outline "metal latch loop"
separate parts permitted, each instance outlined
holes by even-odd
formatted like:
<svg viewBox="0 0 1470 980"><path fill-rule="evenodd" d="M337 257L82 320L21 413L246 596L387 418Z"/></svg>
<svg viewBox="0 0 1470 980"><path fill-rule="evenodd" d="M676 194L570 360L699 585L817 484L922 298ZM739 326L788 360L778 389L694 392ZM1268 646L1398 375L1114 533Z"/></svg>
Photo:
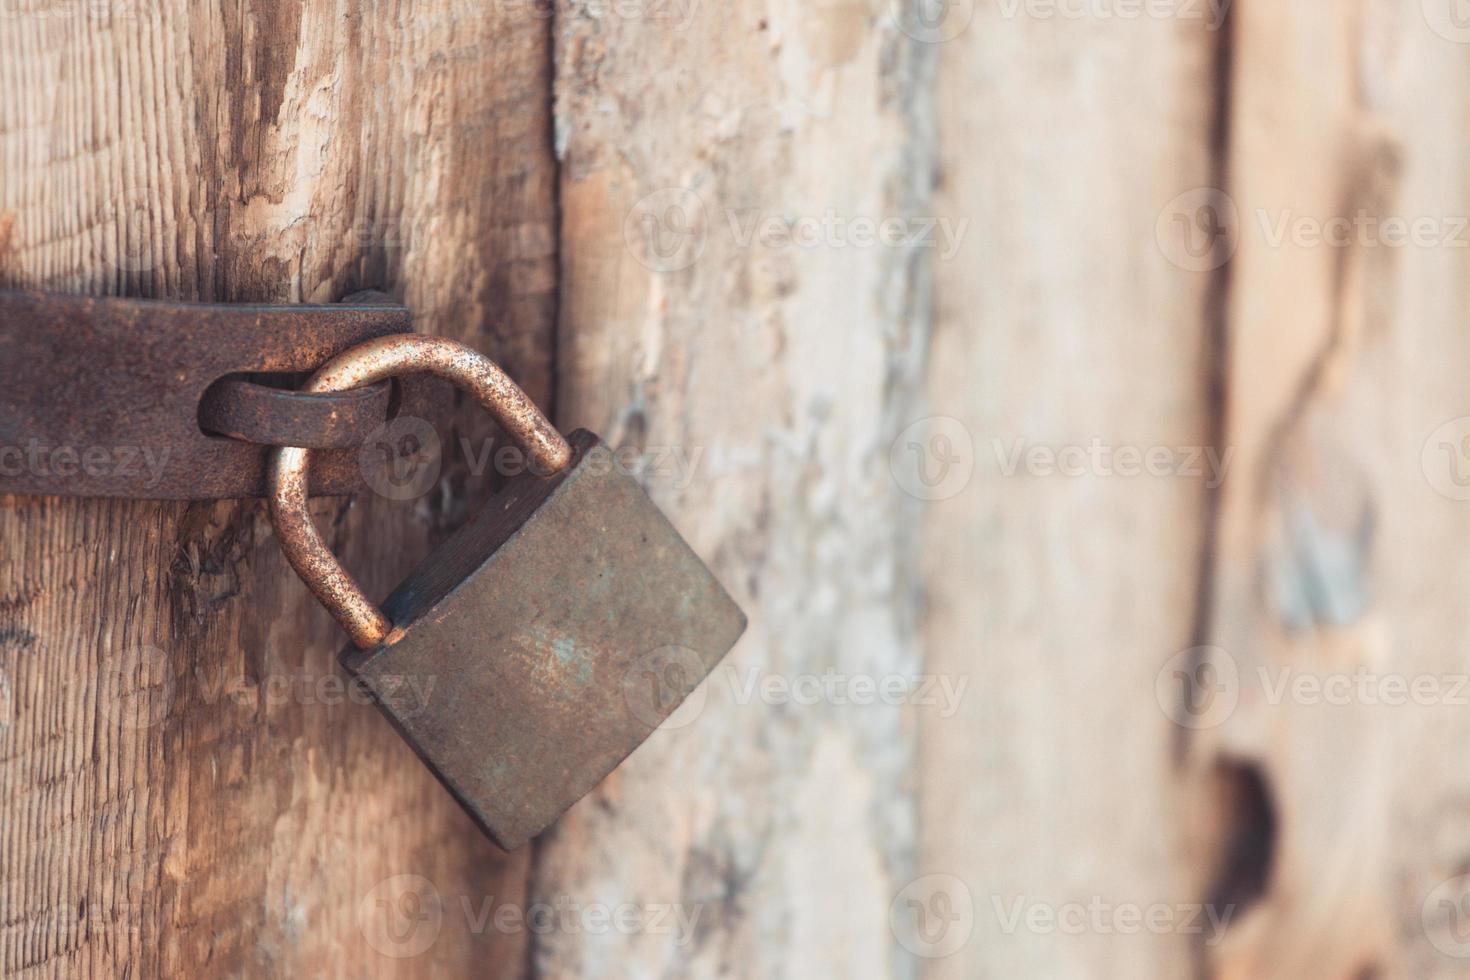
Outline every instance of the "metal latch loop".
<svg viewBox="0 0 1470 980"><path fill-rule="evenodd" d="M392 383L386 380L360 389L327 393L313 393L269 386L237 377L226 377L212 384L200 401L199 424L204 431L263 446L296 446L314 449L348 448L361 446L367 437L387 421L391 406Z"/></svg>

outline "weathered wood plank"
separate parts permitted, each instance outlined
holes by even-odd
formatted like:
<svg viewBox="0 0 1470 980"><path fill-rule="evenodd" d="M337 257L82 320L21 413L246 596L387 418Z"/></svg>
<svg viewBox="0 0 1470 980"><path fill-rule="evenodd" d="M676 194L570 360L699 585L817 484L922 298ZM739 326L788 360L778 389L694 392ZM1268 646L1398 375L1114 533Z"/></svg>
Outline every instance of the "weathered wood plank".
<svg viewBox="0 0 1470 980"><path fill-rule="evenodd" d="M915 964L887 928L888 900L913 874L915 820L913 706L840 704L817 692L813 704L777 703L759 691L831 672L840 691L855 677L917 674L914 509L888 473L888 447L912 411L927 334L927 247L896 235L887 245L852 236L855 220L897 219L906 234L926 214L933 175L932 50L904 35L871 4L645 5L642 19L617 6L569 2L557 6L557 133L562 166L563 263L558 402L562 423L598 429L610 442L653 453L676 448L694 465L688 481L668 467L647 479L653 496L752 616L748 634L681 717L697 721L662 731L556 827L538 858L533 892L650 905L677 904L696 921L691 935L646 930L538 937L533 962L549 975L911 976Z"/></svg>
<svg viewBox="0 0 1470 980"><path fill-rule="evenodd" d="M1449 583L1463 580L1461 553L1470 513L1457 496L1465 425L1466 293L1465 79L1470 67L1470 34L1451 30L1450 5L1343 4L1330 17L1291 5L1239 3L1231 194L1242 218L1230 300L1227 434L1238 460L1223 493L1210 635L1232 667L1235 707L1220 725L1193 740L1199 766L1253 772L1269 819L1254 821L1272 843L1229 941L1211 953L1211 972L1222 977L1458 976L1463 973L1465 909L1446 915L1463 894L1465 776L1447 748L1464 738L1463 603ZM1219 874L1240 877L1225 851Z"/></svg>
<svg viewBox="0 0 1470 980"><path fill-rule="evenodd" d="M344 698L334 658L344 639L282 561L258 503L189 506L6 498L0 513L0 845L0 971L10 975L407 975L523 972L527 929L500 930L478 916L484 902L522 902L528 853L505 857L488 845L372 709ZM265 0L225 6L162 0L135 4L23 3L6 7L0 37L0 281L71 291L190 299L332 301L359 287L383 287L408 300L422 329L471 341L498 358L541 400L551 395L556 240L547 21L517 9L447 0L312 4ZM411 506L369 497L317 505L345 562L382 595L487 486L458 457L432 494ZM477 451L489 424L468 410L457 429ZM440 904L410 905L414 884Z"/></svg>
<svg viewBox="0 0 1470 980"><path fill-rule="evenodd" d="M1176 730L1155 681L1176 653L1190 647L1212 464L1194 451L1212 447L1209 386L1215 272L1182 249L1170 216L1181 196L1213 184L1219 49L1225 40L1202 4L1193 18L1064 16L1059 5L977 4L967 30L942 46L940 80L941 189L935 209L971 220L974 230L952 261L936 264L936 336L928 358L929 414L949 417L949 443L924 449L933 467L947 450L973 464L973 479L925 507L923 640L930 671L972 677L970 695L954 718L924 717L922 767L923 872L945 876L926 911L956 914L949 928L970 938L925 974L937 977L1128 977L1189 975L1196 937L1185 929L1186 906L1200 901L1191 882L1172 749ZM931 922L935 955L958 943L936 928ZM1142 914L1167 909L1164 927L1145 927ZM1145 471L1149 451L1164 461Z"/></svg>

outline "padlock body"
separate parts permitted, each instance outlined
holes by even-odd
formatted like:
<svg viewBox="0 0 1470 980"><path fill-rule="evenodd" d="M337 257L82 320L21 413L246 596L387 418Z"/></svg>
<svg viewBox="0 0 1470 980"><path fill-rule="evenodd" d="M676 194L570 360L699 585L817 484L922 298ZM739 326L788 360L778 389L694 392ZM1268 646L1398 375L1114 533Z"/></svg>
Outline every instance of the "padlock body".
<svg viewBox="0 0 1470 980"><path fill-rule="evenodd" d="M744 630L746 617L641 488L591 433L581 429L570 437L575 461L555 477L519 474L471 521L446 540L383 604L396 630L373 650L346 650L341 658L416 752L494 841L510 850L541 831L595 786L644 740L722 658Z"/></svg>

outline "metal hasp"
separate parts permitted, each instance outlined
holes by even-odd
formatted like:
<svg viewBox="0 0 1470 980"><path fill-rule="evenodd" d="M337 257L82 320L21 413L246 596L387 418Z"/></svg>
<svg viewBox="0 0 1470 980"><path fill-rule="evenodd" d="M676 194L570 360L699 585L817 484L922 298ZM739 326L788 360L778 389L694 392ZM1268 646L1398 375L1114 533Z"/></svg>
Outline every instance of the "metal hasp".
<svg viewBox="0 0 1470 980"><path fill-rule="evenodd" d="M267 448L241 440L295 437L313 446L353 446L366 425L386 422L387 388L343 395L333 400L271 390L233 376L308 373L334 355L365 340L411 330L410 312L360 293L361 301L332 305L193 304L66 296L30 291L0 291L0 493L165 499L221 499L264 495ZM321 495L359 490L363 479L355 447L318 451L310 490ZM405 379L398 411L433 419L432 401L446 389L431 378Z"/></svg>
<svg viewBox="0 0 1470 980"><path fill-rule="evenodd" d="M745 629L745 615L635 481L618 467L596 436L581 429L570 436L573 462L553 476L517 475L480 513L437 548L383 605L395 629L383 645L343 652L343 665L369 689L386 715L432 771L498 845L510 850L538 833L601 781L657 727L719 662Z"/></svg>

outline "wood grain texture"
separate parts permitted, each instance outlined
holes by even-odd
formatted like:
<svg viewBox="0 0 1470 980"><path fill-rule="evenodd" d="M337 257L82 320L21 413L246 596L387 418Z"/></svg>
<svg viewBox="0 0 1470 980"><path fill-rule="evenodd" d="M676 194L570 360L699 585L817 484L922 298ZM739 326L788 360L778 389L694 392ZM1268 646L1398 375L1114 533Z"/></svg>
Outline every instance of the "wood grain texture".
<svg viewBox="0 0 1470 980"><path fill-rule="evenodd" d="M1213 183L1218 33L1207 19L1037 16L1026 6L979 5L966 32L942 46L939 86L942 183L936 209L969 217L977 230L952 261L937 265L935 340L928 361L929 412L952 418L974 466L971 482L925 508L923 641L930 671L974 676L971 696L952 719L926 718L921 759L923 871L949 877L950 903L969 897L969 941L929 963L928 977L1174 977L1190 975L1197 939L1181 928L1144 928L1142 914L1158 908L1178 927L1195 896L1172 748L1177 732L1155 680L1179 651L1190 648L1211 477L1211 305L1214 271L1197 267L1158 221L1177 199ZM1166 463L1144 471L1145 453L1161 451Z"/></svg>
<svg viewBox="0 0 1470 980"><path fill-rule="evenodd" d="M1252 771L1268 806L1271 847L1230 938L1208 958L1213 976L1423 977L1464 975L1465 783L1453 747L1465 735L1463 548L1470 513L1462 498L1465 421L1467 218L1465 100L1470 35L1448 33L1450 5L1345 4L1330 19L1286 4L1238 3L1238 35L1230 193L1242 218L1229 302L1230 384L1225 429L1238 461L1222 496L1209 635L1237 672L1238 704L1220 724L1193 739L1197 765Z"/></svg>
<svg viewBox="0 0 1470 980"><path fill-rule="evenodd" d="M527 928L496 928L480 910L522 900L528 855L503 856L487 843L372 708L345 697L334 657L344 638L283 562L260 504L184 505L8 498L0 506L0 947L0 972L22 976L519 975L526 964ZM360 287L382 287L408 302L422 330L468 340L497 358L544 404L551 396L556 251L547 20L528 8L434 0L312 4L273 0L217 5L173 0L80 4L36 0L0 12L0 282L76 292L223 301L333 301ZM314 505L346 564L381 596L488 487L457 453L432 493L406 505L369 496ZM455 428L478 452L489 422L466 409Z"/></svg>
<svg viewBox="0 0 1470 980"><path fill-rule="evenodd" d="M691 479L650 473L649 491L750 615L750 629L675 726L663 729L557 826L538 852L534 896L597 896L638 906L678 904L695 923L686 934L646 930L538 937L532 956L538 971L553 976L908 976L917 968L887 927L888 904L915 866L914 705L841 703L812 689L798 704L778 693L803 677L912 677L921 670L915 644L917 511L888 472L888 447L913 410L927 335L929 246L896 238L885 244L848 238L835 222L928 216L933 174L932 49L903 34L874 2L777 2L757 5L673 4L621 5L559 4L556 29L556 119L563 225L558 407L562 424L592 427L611 443L655 454L678 449L694 462Z"/></svg>

